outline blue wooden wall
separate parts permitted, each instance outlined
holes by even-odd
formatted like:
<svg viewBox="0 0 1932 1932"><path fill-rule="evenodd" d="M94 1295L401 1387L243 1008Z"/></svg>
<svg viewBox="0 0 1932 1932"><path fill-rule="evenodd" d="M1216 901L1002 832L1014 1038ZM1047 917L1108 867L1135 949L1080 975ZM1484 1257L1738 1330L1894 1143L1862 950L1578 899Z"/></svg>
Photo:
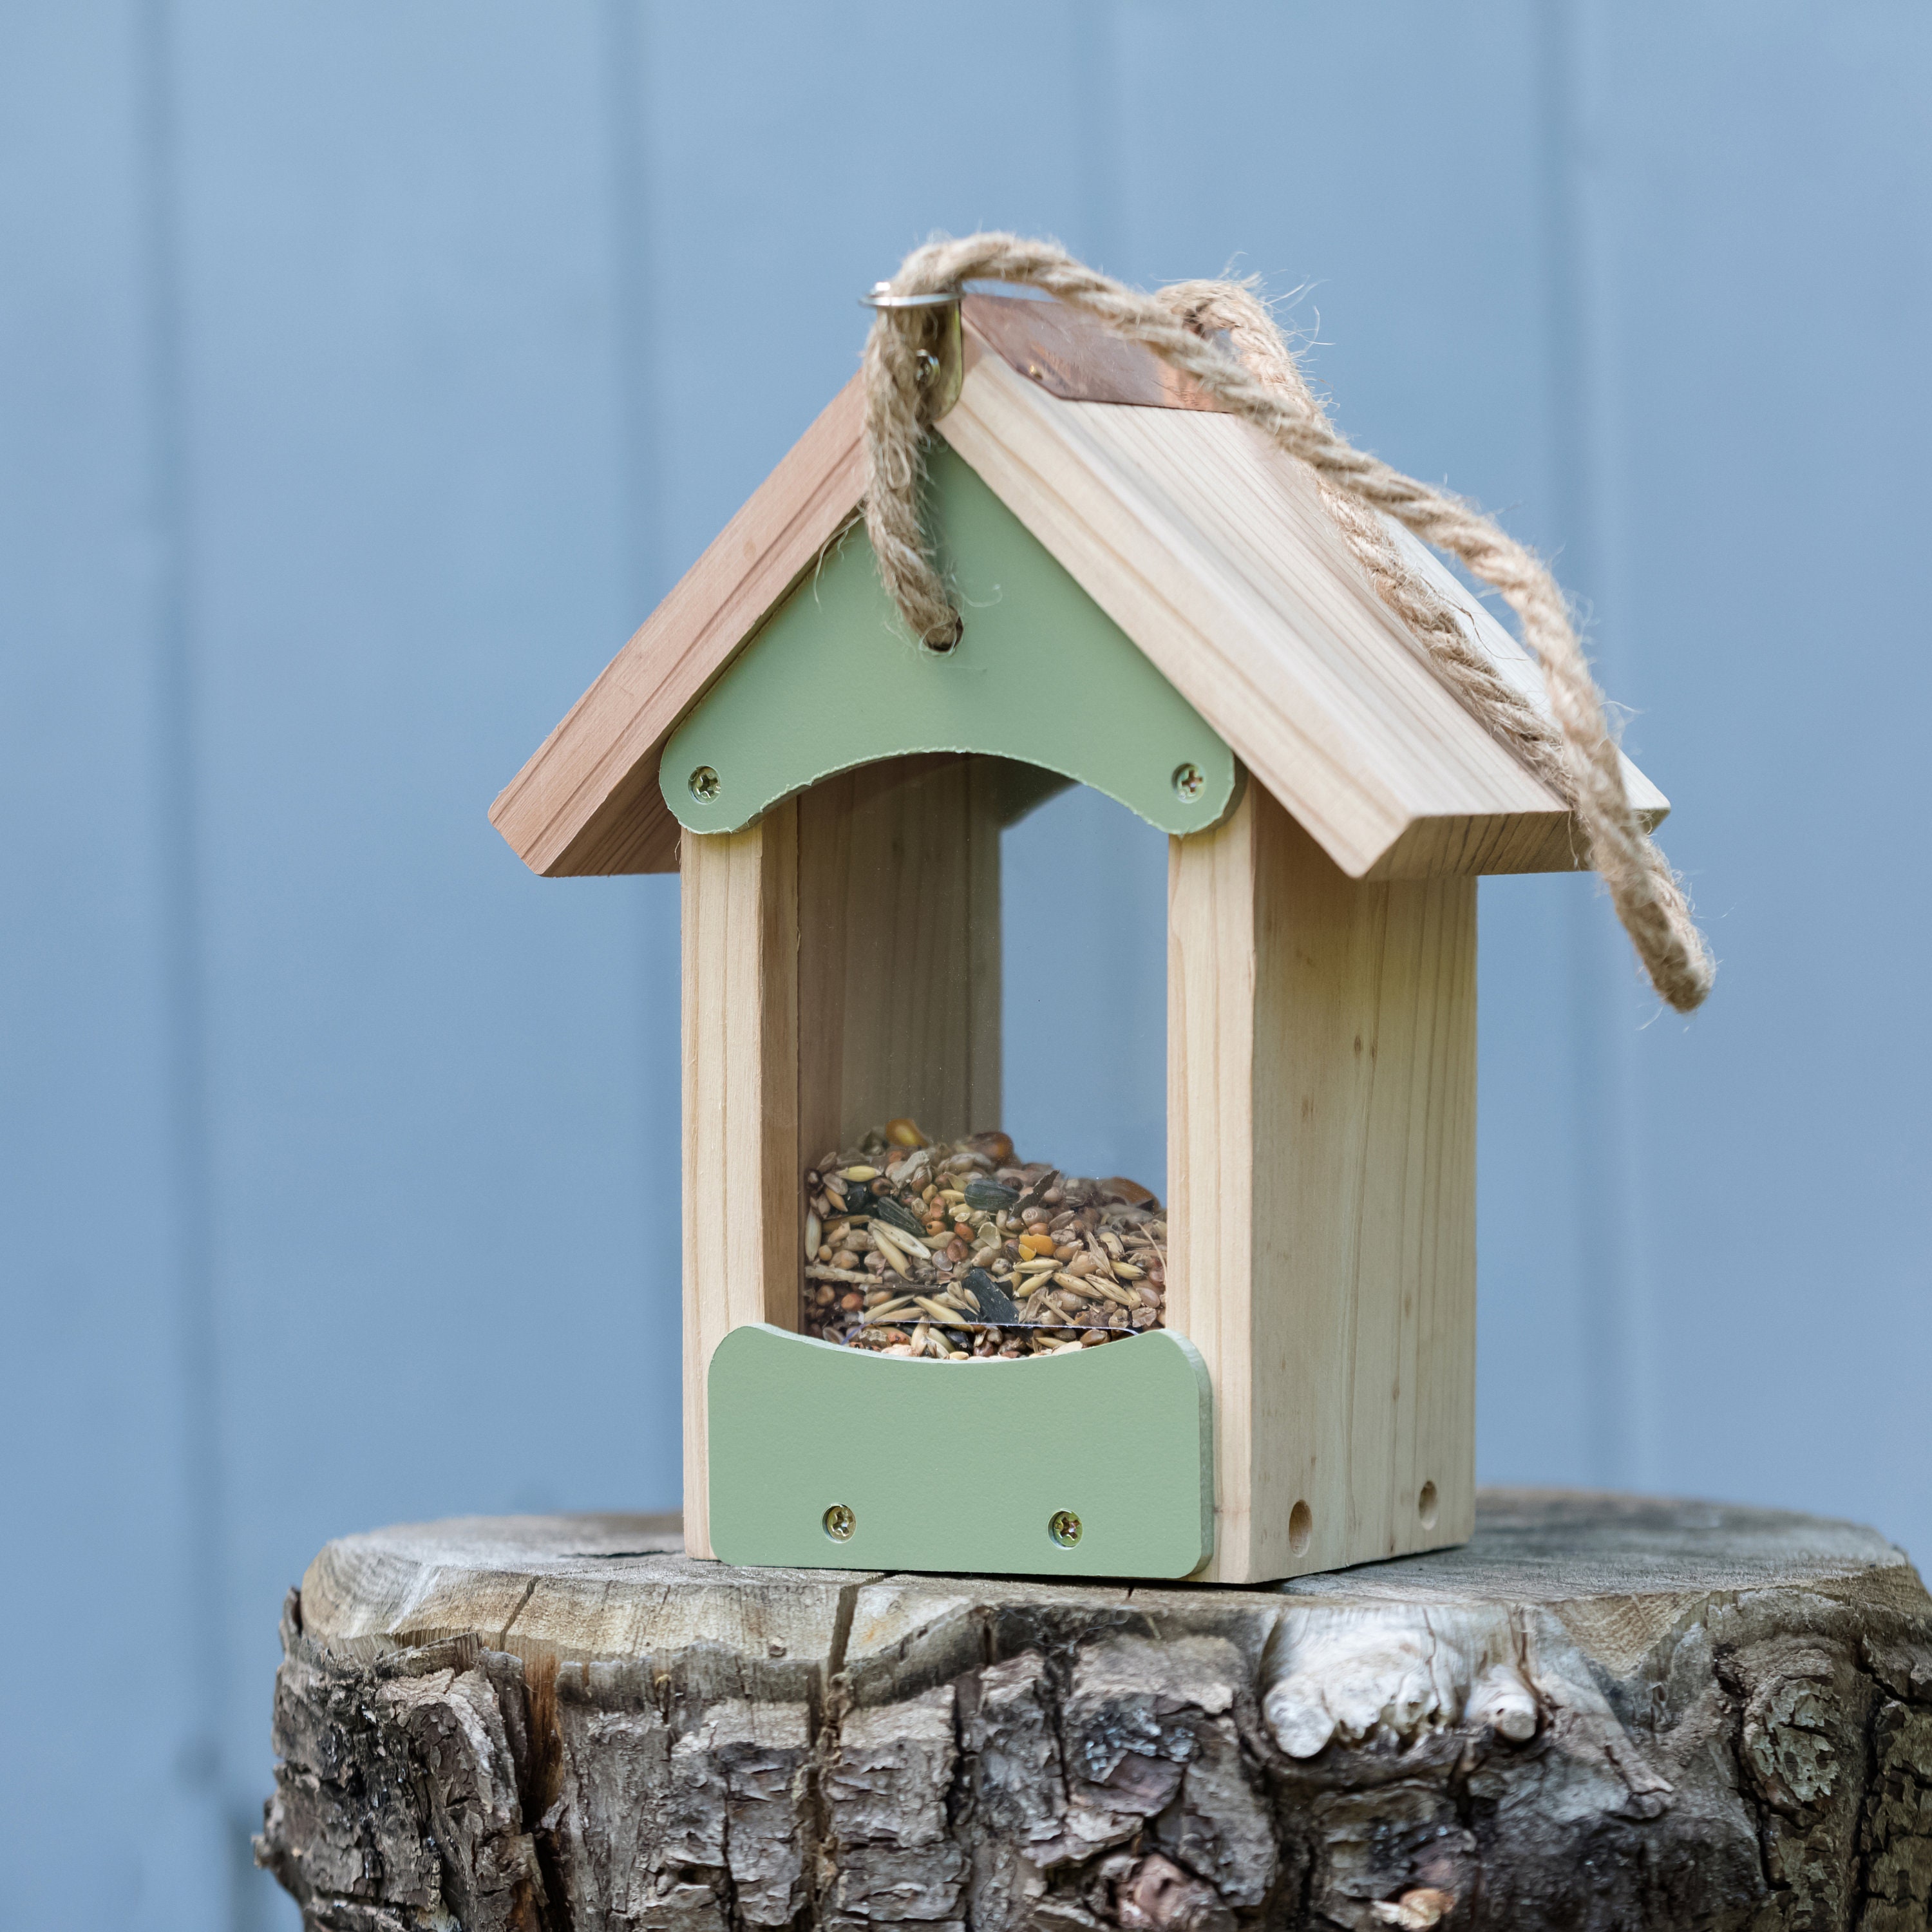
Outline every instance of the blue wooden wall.
<svg viewBox="0 0 1932 1932"><path fill-rule="evenodd" d="M14 0L0 6L0 1175L2 1647L0 1925L195 1929L290 1922L244 1850L268 1779L267 1718L280 1596L330 1534L440 1512L666 1504L677 1493L675 882L535 880L485 824L490 797L854 364L860 290L932 229L1042 231L1133 279L1255 270L1284 292L1348 430L1397 463L1471 493L1561 557L1639 758L1676 800L1670 835L1724 962L1711 1007L1689 1024L1657 1014L1588 880L1491 881L1484 892L1480 1462L1488 1479L1649 1485L1850 1514L1930 1549L1927 877L1919 826L1928 700L1919 473L1932 424L1932 16L1902 0L1550 0L1350 6L1048 0L958 9L569 0ZM1136 854L1076 816L1064 828L1097 877L1133 876ZM1157 948L1111 986L1120 1012L1159 1013Z"/></svg>

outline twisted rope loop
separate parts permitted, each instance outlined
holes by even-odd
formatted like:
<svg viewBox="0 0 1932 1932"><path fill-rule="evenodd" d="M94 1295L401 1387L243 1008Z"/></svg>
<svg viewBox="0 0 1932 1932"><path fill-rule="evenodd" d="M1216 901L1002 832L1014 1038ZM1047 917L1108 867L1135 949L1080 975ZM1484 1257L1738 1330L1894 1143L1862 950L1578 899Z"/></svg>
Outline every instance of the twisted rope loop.
<svg viewBox="0 0 1932 1932"><path fill-rule="evenodd" d="M1617 912L1658 994L1678 1012L1694 1010L1709 992L1715 964L1678 880L1629 804L1614 737L1562 594L1543 562L1469 504L1408 477L1348 443L1326 418L1266 308L1244 284L1222 281L1184 281L1150 295L1129 289L1075 260L1056 245L993 232L926 245L909 255L889 286L899 296L956 291L974 279L1036 286L1154 352L1314 471L1324 504L1385 604L1407 625L1456 695L1575 814ZM939 322L933 310L880 310L864 352L868 470L866 521L882 579L914 635L942 650L958 640L962 622L926 550L917 507L928 411L925 398ZM1544 675L1554 724L1498 674L1431 586L1404 563L1382 520L1384 515L1460 561L1509 603ZM1228 335L1232 357L1214 338Z"/></svg>

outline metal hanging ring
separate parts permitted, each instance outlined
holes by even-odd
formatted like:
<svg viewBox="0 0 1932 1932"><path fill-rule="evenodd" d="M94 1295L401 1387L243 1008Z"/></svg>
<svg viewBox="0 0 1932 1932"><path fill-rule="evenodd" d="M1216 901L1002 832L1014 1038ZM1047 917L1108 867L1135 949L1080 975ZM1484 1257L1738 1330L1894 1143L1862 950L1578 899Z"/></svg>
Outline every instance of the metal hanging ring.
<svg viewBox="0 0 1932 1932"><path fill-rule="evenodd" d="M877 310L904 310L938 308L956 305L963 299L964 292L958 290L920 294L896 294L890 281L876 283L872 290L858 298L861 304Z"/></svg>

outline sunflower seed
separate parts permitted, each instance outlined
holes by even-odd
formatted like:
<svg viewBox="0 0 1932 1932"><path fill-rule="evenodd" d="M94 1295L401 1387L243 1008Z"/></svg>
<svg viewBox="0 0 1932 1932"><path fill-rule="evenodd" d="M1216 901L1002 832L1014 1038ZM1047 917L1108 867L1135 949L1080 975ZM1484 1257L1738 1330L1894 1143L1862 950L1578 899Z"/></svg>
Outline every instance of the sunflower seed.
<svg viewBox="0 0 1932 1932"><path fill-rule="evenodd" d="M962 1197L968 1205L983 1212L994 1212L1012 1208L1020 1198L1017 1192L992 1180L976 1177L968 1182Z"/></svg>

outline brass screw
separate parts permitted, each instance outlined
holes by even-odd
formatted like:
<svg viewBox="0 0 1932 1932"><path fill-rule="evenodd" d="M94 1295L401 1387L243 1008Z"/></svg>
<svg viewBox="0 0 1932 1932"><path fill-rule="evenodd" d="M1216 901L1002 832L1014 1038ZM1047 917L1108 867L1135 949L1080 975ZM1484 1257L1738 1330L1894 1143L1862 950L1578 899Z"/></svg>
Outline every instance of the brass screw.
<svg viewBox="0 0 1932 1932"><path fill-rule="evenodd" d="M1184 762L1176 768L1172 776L1172 784L1178 795L1185 802L1191 803L1198 800L1204 791L1206 779L1200 768L1192 762Z"/></svg>
<svg viewBox="0 0 1932 1932"><path fill-rule="evenodd" d="M702 802L710 802L716 799L721 790L721 782L716 770L708 766L700 766L692 772L688 782L690 792L694 798Z"/></svg>
<svg viewBox="0 0 1932 1932"><path fill-rule="evenodd" d="M1064 1510L1054 1513L1048 1522L1049 1534L1055 1543L1063 1547L1071 1548L1080 1541L1082 1532L1082 1521L1076 1513Z"/></svg>
<svg viewBox="0 0 1932 1932"><path fill-rule="evenodd" d="M855 1530L856 1520L853 1510L842 1504L835 1504L825 1511L822 1521L825 1534L833 1541L843 1542L849 1540Z"/></svg>

